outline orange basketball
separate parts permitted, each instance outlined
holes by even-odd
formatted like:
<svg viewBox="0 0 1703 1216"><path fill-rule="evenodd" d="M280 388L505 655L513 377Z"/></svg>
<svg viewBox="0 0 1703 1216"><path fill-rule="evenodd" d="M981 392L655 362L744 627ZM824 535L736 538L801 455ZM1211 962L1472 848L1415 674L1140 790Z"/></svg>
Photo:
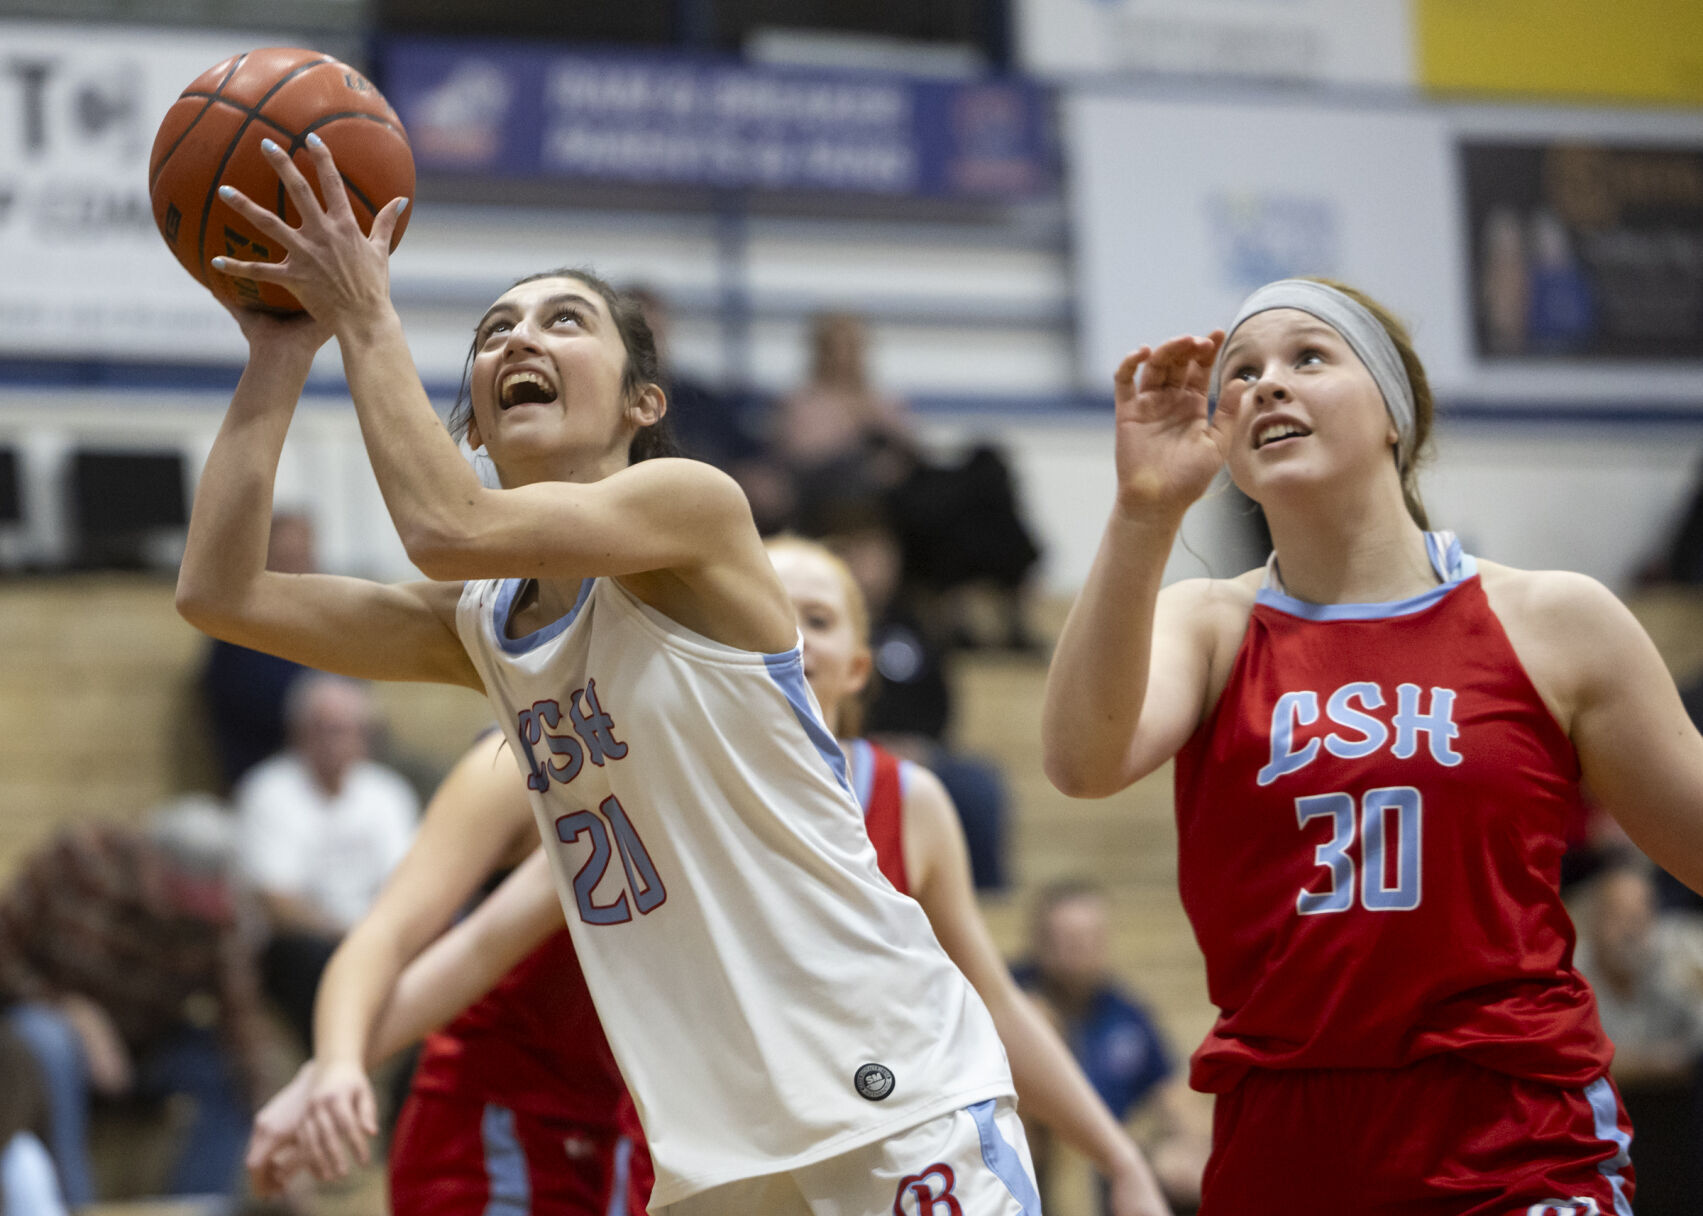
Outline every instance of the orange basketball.
<svg viewBox="0 0 1703 1216"><path fill-rule="evenodd" d="M370 231L373 215L393 198L413 195L415 174L410 144L398 116L377 89L360 73L328 55L300 48L264 48L237 55L208 70L190 84L168 110L155 138L149 168L151 203L157 226L182 266L221 299L243 306L281 312L301 311L293 295L281 287L223 274L210 267L211 259L222 254L244 261L282 261L284 254L217 196L220 185L230 185L294 226L300 222L260 144L267 137L286 150L319 195L317 174L304 142L314 132L330 146L348 190L350 203L364 230ZM392 248L400 241L409 215L405 211L393 235Z"/></svg>

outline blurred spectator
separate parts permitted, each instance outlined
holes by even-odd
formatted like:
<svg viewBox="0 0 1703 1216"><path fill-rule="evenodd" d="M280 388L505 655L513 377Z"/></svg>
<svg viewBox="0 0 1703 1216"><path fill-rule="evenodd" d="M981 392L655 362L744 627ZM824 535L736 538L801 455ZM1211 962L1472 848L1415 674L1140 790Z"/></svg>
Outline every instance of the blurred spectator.
<svg viewBox="0 0 1703 1216"><path fill-rule="evenodd" d="M669 422L686 454L728 471L757 454L761 446L749 432L738 395L724 392L679 371L672 349L673 317L666 298L654 289L642 285L628 288L626 293L638 303L653 335L667 390Z"/></svg>
<svg viewBox="0 0 1703 1216"><path fill-rule="evenodd" d="M41 1137L46 1134L47 1113L37 1065L25 1044L0 1021L0 1213L28 1216L63 1216L67 1212L56 1169Z"/></svg>
<svg viewBox="0 0 1703 1216"><path fill-rule="evenodd" d="M1048 886L1038 898L1031 923L1030 959L1012 969L1015 979L1048 1009L1091 1083L1119 1120L1137 1118L1151 1126L1143 1138L1148 1158L1170 1202L1181 1212L1197 1207L1210 1138L1202 1108L1173 1067L1158 1026L1139 1001L1118 982L1110 970L1107 904L1103 893L1090 883L1071 879ZM1046 1148L1035 1153L1044 1184Z"/></svg>
<svg viewBox="0 0 1703 1216"><path fill-rule="evenodd" d="M840 312L816 316L811 332L812 356L808 382L778 403L771 436L773 457L793 476L795 503L792 524L808 536L824 536L839 529L844 514L874 500L881 503L900 546L903 599L953 643L979 641L965 608L964 593L977 585L994 590L1002 618L995 644L1032 649L1024 617L1024 591L1040 552L1020 517L1014 484L1007 462L996 447L980 443L959 460L943 463L925 456L904 403L874 388L868 365L868 331L861 318Z"/></svg>
<svg viewBox="0 0 1703 1216"><path fill-rule="evenodd" d="M224 788L230 790L250 768L280 750L285 744L283 702L291 683L307 669L291 661L215 639L210 645L202 676L202 685ZM317 571L313 523L305 513L278 513L272 522L266 568L283 573L304 574Z"/></svg>
<svg viewBox="0 0 1703 1216"><path fill-rule="evenodd" d="M848 511L835 520L842 529L831 538L830 546L848 565L865 596L871 615L871 650L875 671L863 732L894 753L932 770L946 787L958 811L970 856L974 885L983 892L1007 886L1006 843L1009 797L1000 769L989 761L953 750L949 744L952 706L945 647L899 594L901 562L898 543L879 508L871 507L859 518Z"/></svg>
<svg viewBox="0 0 1703 1216"><path fill-rule="evenodd" d="M229 814L206 800L190 799L153 815L145 834L118 824L87 823L76 825L27 860L0 901L0 998L8 1007L9 1026L30 1049L46 1086L49 1116L48 1139L68 1203L75 1208L95 1199L85 1135L91 1094L159 1100L179 1094L193 1098L193 1114L167 1183L171 1194L231 1194L235 1190L253 1101L264 1091L265 1032L254 957L260 928L235 877Z"/></svg>
<svg viewBox="0 0 1703 1216"><path fill-rule="evenodd" d="M777 402L771 437L771 452L796 478L798 527L812 535L822 534L820 515L838 500L877 497L894 488L909 472L914 459L914 440L908 412L900 400L877 391L868 372L868 331L862 319L845 313L823 313L812 319L810 368L806 383Z"/></svg>
<svg viewBox="0 0 1703 1216"><path fill-rule="evenodd" d="M315 672L293 682L284 705L289 747L251 770L235 790L243 866L271 921L271 936L262 959L265 988L300 1037L303 1049L311 1051L313 1002L322 970L345 931L366 912L392 868L408 849L420 808L414 789L399 774L369 759L375 715L368 690L357 682Z"/></svg>
<svg viewBox="0 0 1703 1216"><path fill-rule="evenodd" d="M1698 1181L1697 1154L1703 1146L1696 1117L1698 1068L1703 1029L1697 994L1677 984L1668 937L1659 931L1655 887L1646 862L1630 858L1609 866L1595 878L1587 901L1582 938L1575 956L1578 968L1594 987L1602 1025L1616 1048L1611 1072L1636 1130L1631 1151L1638 1184L1638 1210L1641 1216L1694 1213Z"/></svg>

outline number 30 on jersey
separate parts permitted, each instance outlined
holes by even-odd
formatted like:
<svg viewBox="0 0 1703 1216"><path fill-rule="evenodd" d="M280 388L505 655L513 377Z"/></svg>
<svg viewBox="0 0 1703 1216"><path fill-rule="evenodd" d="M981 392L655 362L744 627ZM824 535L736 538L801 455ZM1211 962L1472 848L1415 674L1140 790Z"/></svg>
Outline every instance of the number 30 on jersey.
<svg viewBox="0 0 1703 1216"><path fill-rule="evenodd" d="M1301 916L1343 912L1355 906L1357 888L1360 905L1370 911L1406 911L1419 907L1422 892L1421 853L1423 809L1421 794L1416 788L1405 786L1368 789L1358 800L1345 791L1295 799L1298 826L1304 828L1314 819L1330 820L1331 837L1315 849L1314 862L1327 872L1323 887L1316 881L1297 894L1296 909ZM1357 881L1355 860L1348 850L1359 837L1361 862Z"/></svg>

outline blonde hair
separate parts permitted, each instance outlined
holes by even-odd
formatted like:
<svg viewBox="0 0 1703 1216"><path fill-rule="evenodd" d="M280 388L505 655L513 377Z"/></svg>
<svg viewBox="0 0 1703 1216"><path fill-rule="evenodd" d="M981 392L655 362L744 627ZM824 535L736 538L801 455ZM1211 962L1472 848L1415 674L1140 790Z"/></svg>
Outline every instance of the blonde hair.
<svg viewBox="0 0 1703 1216"><path fill-rule="evenodd" d="M866 598L847 563L825 544L790 533L783 533L765 540L765 549L772 554L778 552L792 552L819 558L831 568L841 589L846 615L858 646L867 650L870 642L870 615ZM827 724L837 737L855 737L861 733L863 714L863 696L847 698L838 709L836 720Z"/></svg>

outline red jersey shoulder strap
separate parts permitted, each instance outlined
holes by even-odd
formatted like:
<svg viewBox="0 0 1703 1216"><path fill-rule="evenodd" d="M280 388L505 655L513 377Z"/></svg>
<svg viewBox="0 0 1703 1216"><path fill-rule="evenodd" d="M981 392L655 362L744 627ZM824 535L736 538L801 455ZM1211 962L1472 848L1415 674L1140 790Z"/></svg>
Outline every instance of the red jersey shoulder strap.
<svg viewBox="0 0 1703 1216"><path fill-rule="evenodd" d="M903 795L900 758L865 740L859 740L853 748L854 767L857 771L855 785L863 805L866 829L875 848L880 870L901 893L909 893L903 845Z"/></svg>

